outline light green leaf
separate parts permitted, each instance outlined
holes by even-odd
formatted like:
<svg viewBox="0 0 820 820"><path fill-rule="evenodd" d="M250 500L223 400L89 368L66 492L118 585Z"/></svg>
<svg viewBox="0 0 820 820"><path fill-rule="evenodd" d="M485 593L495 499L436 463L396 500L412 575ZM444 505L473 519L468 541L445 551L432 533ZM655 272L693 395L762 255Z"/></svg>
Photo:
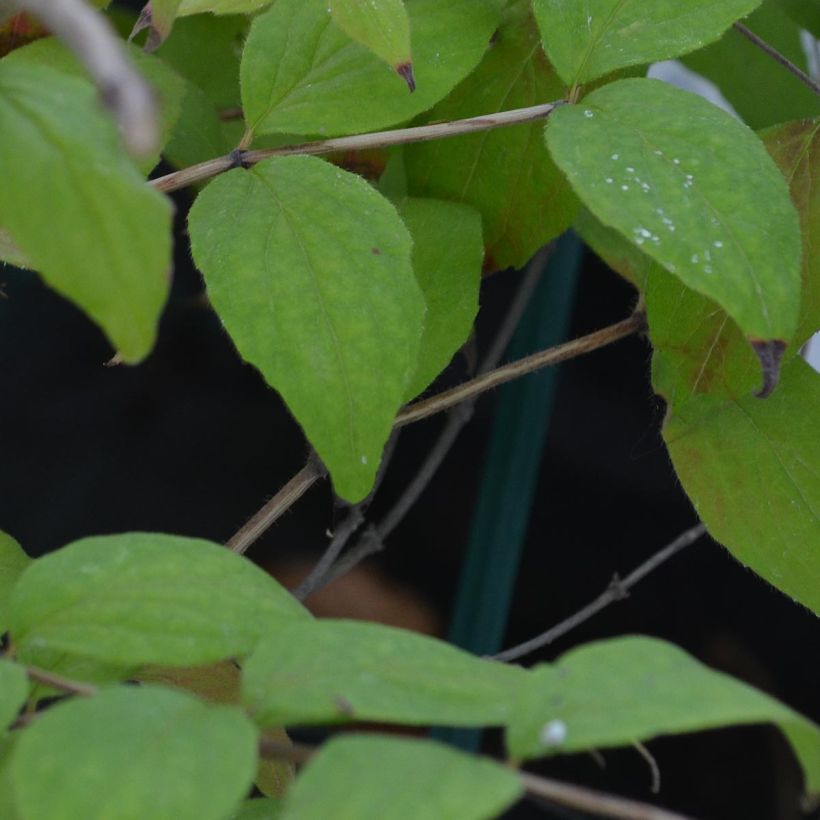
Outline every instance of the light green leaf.
<svg viewBox="0 0 820 820"><path fill-rule="evenodd" d="M714 82L727 100L750 127L757 129L820 113L820 102L814 92L736 30L730 29L719 42L684 57L683 61L690 68ZM779 5L778 0L770 0L762 5L744 24L803 70L808 71L807 57L800 40L800 28ZM807 7L813 4L820 16L820 5L797 0ZM759 104L764 98L766 105Z"/></svg>
<svg viewBox="0 0 820 820"><path fill-rule="evenodd" d="M16 245L7 231L0 226L0 261L21 268L31 268L32 265L30 261Z"/></svg>
<svg viewBox="0 0 820 820"><path fill-rule="evenodd" d="M150 352L156 337L158 320L169 288L171 208L168 200L145 184L124 152L112 121L99 108L95 91L88 83L39 65L12 64L7 58L0 63L0 163L0 222L47 283L87 313L103 329L125 362L138 362Z"/></svg>
<svg viewBox="0 0 820 820"><path fill-rule="evenodd" d="M5 820L24 820L18 808L11 778L10 763L16 739L20 736L19 732L0 735L0 816Z"/></svg>
<svg viewBox="0 0 820 820"><path fill-rule="evenodd" d="M143 8L131 32L129 40L134 38L136 34L146 29L150 30L144 47L147 52L153 51L163 42L167 39L170 34L180 6L181 0L150 0Z"/></svg>
<svg viewBox="0 0 820 820"><path fill-rule="evenodd" d="M111 664L148 664L185 665L202 664L247 654L262 635L288 620L308 618L306 611L268 575L248 561L209 541L162 534L133 533L83 539L35 561L21 576L10 598L10 629L19 657L24 658L30 653L56 652Z"/></svg>
<svg viewBox="0 0 820 820"><path fill-rule="evenodd" d="M349 501L359 501L371 490L383 447L414 370L423 326L424 302L410 265L411 239L393 206L361 178L313 157L272 158L247 170L236 169L212 181L194 204L188 219L193 255L206 280L209 297L242 356L257 367L270 385L279 391L332 475L336 492Z"/></svg>
<svg viewBox="0 0 820 820"><path fill-rule="evenodd" d="M271 9L254 20L242 58L241 73L242 98L248 124L257 134L274 133L316 134L328 136L374 130L409 119L433 106L476 66L484 54L499 18L500 0L408 0L417 90L409 95L401 77L387 70L381 60L362 46L352 41L329 17L327 0L278 0Z"/></svg>
<svg viewBox="0 0 820 820"><path fill-rule="evenodd" d="M11 775L22 816L42 820L101 820L109 818L128 820L223 820L238 805L251 785L257 757L257 731L237 707L208 705L183 692L151 686L110 688L93 698L71 700L53 706L21 734L11 760Z"/></svg>
<svg viewBox="0 0 820 820"><path fill-rule="evenodd" d="M410 195L432 197L470 204L482 215L486 255L485 269L492 270L523 266L538 248L567 229L578 209L577 199L543 144L541 124L536 122L443 140L409 145L404 149ZM430 112L430 121L445 121L534 105L562 97L563 87L543 54L535 25L526 8L520 5L509 11L482 63L453 93Z"/></svg>
<svg viewBox="0 0 820 820"><path fill-rule="evenodd" d="M674 645L647 637L630 636L588 644L564 654L555 664L538 666L533 670L530 690L516 700L517 711L508 731L508 748L515 758L531 758L550 754L626 745L662 735L690 732L737 724L769 722L777 724L789 740L804 769L808 789L813 792L820 788L820 728L774 699L740 681L706 667Z"/></svg>
<svg viewBox="0 0 820 820"><path fill-rule="evenodd" d="M418 366L404 397L410 399L422 392L444 368L469 336L478 310L478 299L483 258L483 246L480 215L472 208L439 200L423 199L406 199L399 206L399 212L413 239L413 268L427 305L426 319L418 359Z"/></svg>
<svg viewBox="0 0 820 820"><path fill-rule="evenodd" d="M820 416L811 410L820 406L820 376L797 356L783 368L780 386L765 403L748 396L730 400L707 395L696 395L678 406L668 419L663 432L676 472L710 534L728 548L735 557L786 594L820 614L820 473Z"/></svg>
<svg viewBox="0 0 820 820"><path fill-rule="evenodd" d="M668 59L696 50L717 39L731 24L757 7L762 0L650 0L533 0L533 7L547 54L560 75L570 85L582 84L624 67Z"/></svg>
<svg viewBox="0 0 820 820"><path fill-rule="evenodd" d="M264 798L255 798L246 800L238 811L231 816L230 820L277 820L281 817L283 807L281 801Z"/></svg>
<svg viewBox="0 0 820 820"><path fill-rule="evenodd" d="M800 237L798 217L781 174L755 135L720 109L697 96L654 80L630 79L605 86L586 97L580 106L564 106L553 114L546 128L548 147L586 205L603 223L616 229L689 286L718 302L753 340L790 340L797 322L800 296Z"/></svg>
<svg viewBox="0 0 820 820"><path fill-rule="evenodd" d="M4 532L0 531L0 634L6 631L8 619L8 602L14 586L18 578L29 565L31 560L16 541Z"/></svg>
<svg viewBox="0 0 820 820"><path fill-rule="evenodd" d="M340 722L360 720L426 725L477 726L503 724L508 718L519 687L524 685L527 673L519 668L477 658L444 642L401 629L357 621L321 620L283 625L262 642L243 667L242 699L261 726Z"/></svg>
<svg viewBox="0 0 820 820"><path fill-rule="evenodd" d="M405 80L411 92L415 90L411 51L410 24L403 0L329 0L329 8L335 23L354 41L361 44L392 67Z"/></svg>
<svg viewBox="0 0 820 820"><path fill-rule="evenodd" d="M0 732L4 731L12 722L27 699L29 688L27 675L23 667L9 661L0 658Z"/></svg>
<svg viewBox="0 0 820 820"><path fill-rule="evenodd" d="M210 12L217 15L252 14L271 4L272 0L182 0L178 13L179 16L200 14Z"/></svg>
<svg viewBox="0 0 820 820"><path fill-rule="evenodd" d="M137 165L146 176L158 163L161 147L167 142L180 118L186 89L184 80L170 67L155 57L144 53L134 45L122 44L128 48L129 57L152 89L159 107L160 144L156 152L138 160ZM83 79L94 94L98 94L85 69L74 54L58 38L48 37L36 41L23 48L16 50L6 59L13 64L42 65L71 76Z"/></svg>
<svg viewBox="0 0 820 820"><path fill-rule="evenodd" d="M418 820L423 817L438 820L483 820L499 815L523 794L523 786L515 772L497 763L461 752L435 742L373 736L334 738L308 763L286 800L282 820L384 820L388 806L390 820Z"/></svg>

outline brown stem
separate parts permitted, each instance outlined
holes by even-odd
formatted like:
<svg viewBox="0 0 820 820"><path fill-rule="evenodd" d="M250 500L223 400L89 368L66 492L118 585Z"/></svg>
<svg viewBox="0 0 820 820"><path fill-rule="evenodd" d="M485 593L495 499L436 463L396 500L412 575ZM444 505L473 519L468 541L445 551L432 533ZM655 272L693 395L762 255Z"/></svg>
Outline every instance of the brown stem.
<svg viewBox="0 0 820 820"><path fill-rule="evenodd" d="M737 21L734 25L735 29L757 47L785 68L812 90L815 94L820 95L820 85L790 60L746 26Z"/></svg>
<svg viewBox="0 0 820 820"><path fill-rule="evenodd" d="M67 693L90 697L98 694L98 688L93 685L72 680L43 669L28 665L24 668L29 679L36 682Z"/></svg>
<svg viewBox="0 0 820 820"><path fill-rule="evenodd" d="M546 799L551 802L566 806L598 816L628 820L688 820L684 816L644 803L553 780L522 772L520 776L523 784L529 794Z"/></svg>
<svg viewBox="0 0 820 820"><path fill-rule="evenodd" d="M282 760L300 765L305 763L316 754L317 749L302 744L286 742L262 736L259 742L259 753L261 758L268 760Z"/></svg>
<svg viewBox="0 0 820 820"><path fill-rule="evenodd" d="M593 601L571 616L550 629L527 641L491 657L499 661L513 661L551 643L569 632L612 603L623 599L628 596L628 591L648 575L679 552L700 538L706 531L703 524L699 524L684 532L668 545L656 553L622 580L616 576L604 592Z"/></svg>
<svg viewBox="0 0 820 820"><path fill-rule="evenodd" d="M545 118L562 102L558 101L544 104L453 121L323 140L276 148L239 151L240 156L231 153L149 181L151 185L164 192L170 192L207 179L239 165L251 165L273 156L304 155L317 155L340 151L363 150L432 140L483 131L505 126L525 123Z"/></svg>

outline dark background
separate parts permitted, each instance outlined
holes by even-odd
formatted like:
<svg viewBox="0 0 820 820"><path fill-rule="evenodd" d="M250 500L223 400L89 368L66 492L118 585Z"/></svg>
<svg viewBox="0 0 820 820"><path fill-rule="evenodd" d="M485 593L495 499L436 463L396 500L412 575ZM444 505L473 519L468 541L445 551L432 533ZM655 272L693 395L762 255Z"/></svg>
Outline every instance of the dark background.
<svg viewBox="0 0 820 820"><path fill-rule="evenodd" d="M32 274L0 266L0 436L0 525L35 556L83 536L134 530L162 531L224 541L305 462L305 440L278 398L238 356L202 296L202 284L189 259L186 237L180 228L174 286L155 352L140 367L104 367L112 352L98 329ZM506 644L517 643L562 619L602 591L616 571L624 574L697 520L673 472L658 432L664 409L648 383L650 351L644 340L633 338L562 366L558 399L549 430ZM820 718L818 666L811 664L817 639L816 619L731 559L723 548L704 538L639 585L627 601L618 603L531 660L548 660L577 643L613 635L643 633L674 641L710 665L751 682L814 719ZM318 612L382 619L443 635L446 630L471 519L496 397L487 395L441 471L381 555L314 600ZM799 816L800 773L785 741L769 727L746 727L652 741L648 745L662 772L661 804L703 818L785 819ZM257 544L251 555L289 584L297 581L327 542L325 532L339 518L326 482L315 488ZM605 769L588 754L543 762L542 773L651 801L649 769L636 750L605 751ZM590 255L586 255L570 332L573 337L626 317L636 300L632 290ZM400 492L443 423L434 418L404 431L372 511L373 518ZM477 336L479 349L485 350L522 275L510 270L485 280ZM546 817L544 808L524 803L514 816ZM461 379L464 367L458 358L441 383ZM489 735L485 747L492 751L497 739ZM582 817L556 811L552 817ZM182 214L188 199L177 198Z"/></svg>

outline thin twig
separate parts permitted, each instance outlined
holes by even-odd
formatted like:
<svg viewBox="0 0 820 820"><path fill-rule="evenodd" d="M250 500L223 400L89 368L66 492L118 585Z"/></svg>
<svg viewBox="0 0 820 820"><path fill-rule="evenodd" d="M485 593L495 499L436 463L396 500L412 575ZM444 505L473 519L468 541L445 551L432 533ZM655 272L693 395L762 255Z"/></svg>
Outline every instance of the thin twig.
<svg viewBox="0 0 820 820"><path fill-rule="evenodd" d="M24 668L29 679L36 682L67 693L90 697L98 694L98 687L87 683L75 681L43 669L33 666L28 665Z"/></svg>
<svg viewBox="0 0 820 820"><path fill-rule="evenodd" d="M349 572L366 558L383 549L385 540L395 529L418 500L437 472L464 427L472 416L475 403L475 397L450 410L445 424L415 475L381 521L376 525L369 527L343 559L339 559L341 548L336 551L332 561L326 562L327 553L322 560L322 571L318 572L318 565L311 574L312 584L304 595L300 596L297 592L304 592L302 586L294 593L301 600ZM477 369L479 374L488 372L497 366L507 348L532 294L537 286L551 252L551 245L540 251L532 260L487 354Z"/></svg>
<svg viewBox="0 0 820 820"><path fill-rule="evenodd" d="M557 101L544 104L452 121L322 140L270 149L244 150L206 161L155 179L149 183L159 190L169 192L203 181L239 165L248 166L274 156L303 155L317 155L340 151L364 150L433 140L483 131L505 126L525 123L545 118L563 101Z"/></svg>
<svg viewBox="0 0 820 820"><path fill-rule="evenodd" d="M262 507L225 545L236 554L244 554L248 548L318 480L327 474L318 459L312 456L303 468Z"/></svg>
<svg viewBox="0 0 820 820"><path fill-rule="evenodd" d="M555 803L600 816L628 820L688 820L684 816L644 803L541 777L521 771L520 778L528 793Z"/></svg>
<svg viewBox="0 0 820 820"><path fill-rule="evenodd" d="M699 539L706 531L704 525L700 523L684 532L668 545L656 553L622 580L616 576L604 592L599 595L596 599L568 618L532 639L492 656L496 661L513 661L549 644L571 631L612 603L624 599L631 588L676 554Z"/></svg>
<svg viewBox="0 0 820 820"><path fill-rule="evenodd" d="M53 33L67 45L89 72L100 92L104 104L113 111L119 123L123 138L130 151L138 155L150 154L157 147L159 136L156 102L152 90L131 62L122 42L106 19L83 0L14 0L3 4L4 8L10 5L35 16Z"/></svg>
<svg viewBox="0 0 820 820"><path fill-rule="evenodd" d="M583 355L644 330L646 326L645 316L641 313L635 313L627 319L569 342L552 347L498 368L430 398L410 405L398 414L395 426L401 427L433 415L515 379L536 371Z"/></svg>
<svg viewBox="0 0 820 820"><path fill-rule="evenodd" d="M757 47L785 68L812 90L815 94L820 95L820 85L805 72L767 42L761 38L746 26L737 21L734 25L735 29Z"/></svg>

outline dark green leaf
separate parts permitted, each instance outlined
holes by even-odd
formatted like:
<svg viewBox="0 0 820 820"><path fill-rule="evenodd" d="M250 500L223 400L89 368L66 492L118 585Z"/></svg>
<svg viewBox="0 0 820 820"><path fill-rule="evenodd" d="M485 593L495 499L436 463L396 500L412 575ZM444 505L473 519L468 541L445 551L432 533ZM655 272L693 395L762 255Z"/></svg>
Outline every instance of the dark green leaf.
<svg viewBox="0 0 820 820"><path fill-rule="evenodd" d="M292 623L276 630L260 645L243 667L242 698L262 726L371 720L421 725L434 724L461 726L504 724L527 674L522 669L480 659L443 642L405 630L363 622L335 620L321 620L300 624Z"/></svg>
<svg viewBox="0 0 820 820"><path fill-rule="evenodd" d="M383 447L416 366L425 306L411 267L411 239L393 206L361 178L314 157L271 158L247 171L238 169L213 180L198 198L188 218L194 259L205 275L209 296L242 356L260 370L268 383L279 391L331 473L337 493L351 502L360 500L371 490Z"/></svg>
<svg viewBox="0 0 820 820"><path fill-rule="evenodd" d="M128 820L223 820L240 803L251 784L257 757L255 728L237 707L208 705L182 692L150 686L112 688L90 699L75 699L53 706L21 734L11 760L11 775L22 816L44 820L102 820L107 817Z"/></svg>
<svg viewBox="0 0 820 820"><path fill-rule="evenodd" d="M438 200L422 199L407 199L400 204L399 212L413 239L413 269L425 298L427 309L417 368L406 394L407 399L413 398L424 390L449 362L454 354L469 337L478 308L478 298L483 257L483 246L480 215L470 207Z"/></svg>
<svg viewBox="0 0 820 820"><path fill-rule="evenodd" d="M387 70L380 59L350 38L330 20L327 0L278 0L269 11L255 19L243 53L241 71L242 97L248 124L256 134L275 133L317 134L328 136L373 130L409 119L434 105L476 66L484 54L499 18L500 0L408 0L417 90L410 95L401 76Z"/></svg>
<svg viewBox="0 0 820 820"><path fill-rule="evenodd" d="M545 50L561 76L570 85L586 83L620 68L672 58L699 48L717 39L733 22L749 13L759 5L761 0L640 0L593 0L581 3L576 0L533 0L534 12L543 36Z"/></svg>
<svg viewBox="0 0 820 820"><path fill-rule="evenodd" d="M646 637L628 637L588 644L571 651L552 664L535 667L529 692L516 699L517 711L508 733L508 747L515 758L530 758L556 753L625 745L661 735L697 731L736 724L772 722L778 725L789 740L804 769L808 789L813 792L820 788L820 729L805 718L761 692L722 673L707 668L674 645Z"/></svg>
<svg viewBox="0 0 820 820"><path fill-rule="evenodd" d="M169 284L171 210L169 200L146 185L122 148L113 123L98 107L96 93L87 82L39 65L9 62L8 58L0 63L0 164L0 222L46 282L77 305L101 326L126 362L138 362L151 351Z"/></svg>
<svg viewBox="0 0 820 820"><path fill-rule="evenodd" d="M29 565L31 561L16 541L4 532L0 531L0 634L6 631L8 620L8 602L14 586L18 578Z"/></svg>
<svg viewBox="0 0 820 820"><path fill-rule="evenodd" d="M482 216L487 260L484 267L491 270L523 266L538 248L567 229L577 211L578 201L543 145L541 123L531 123L455 138L410 145L405 150L409 194L417 196L428 196L471 204ZM544 56L534 23L520 4L506 13L506 18L482 63L452 94L429 113L430 121L444 121L533 105L561 98L564 89Z"/></svg>
<svg viewBox="0 0 820 820"><path fill-rule="evenodd" d="M817 96L790 73L736 30L731 28L719 42L685 57L684 63L716 84L728 101L749 126L756 129L820 113L820 103ZM770 0L743 23L803 70L808 71L806 55L801 44L799 27L778 5L777 0ZM808 6L804 0L797 1Z"/></svg>
<svg viewBox="0 0 820 820"><path fill-rule="evenodd" d="M605 224L615 228L692 288L717 301L753 340L790 340L797 324L800 296L800 238L798 218L782 176L755 135L724 112L699 97L654 80L621 80L591 93L580 106L563 106L550 117L546 136L552 154L590 210Z"/></svg>
<svg viewBox="0 0 820 820"><path fill-rule="evenodd" d="M183 665L202 664L247 654L260 637L287 620L308 618L301 606L268 575L244 559L215 544L206 541L162 534L135 533L83 539L35 561L19 579L10 601L10 630L21 659L32 653L54 652L114 664L154 664Z"/></svg>
<svg viewBox="0 0 820 820"><path fill-rule="evenodd" d="M9 661L0 658L0 732L4 731L12 722L27 699L29 688L27 675L23 667Z"/></svg>
<svg viewBox="0 0 820 820"><path fill-rule="evenodd" d="M282 820L385 820L418 820L422 817L438 820L482 820L497 816L522 795L523 787L515 772L495 762L462 753L444 745L427 741L370 736L331 739L307 765L287 798Z"/></svg>

